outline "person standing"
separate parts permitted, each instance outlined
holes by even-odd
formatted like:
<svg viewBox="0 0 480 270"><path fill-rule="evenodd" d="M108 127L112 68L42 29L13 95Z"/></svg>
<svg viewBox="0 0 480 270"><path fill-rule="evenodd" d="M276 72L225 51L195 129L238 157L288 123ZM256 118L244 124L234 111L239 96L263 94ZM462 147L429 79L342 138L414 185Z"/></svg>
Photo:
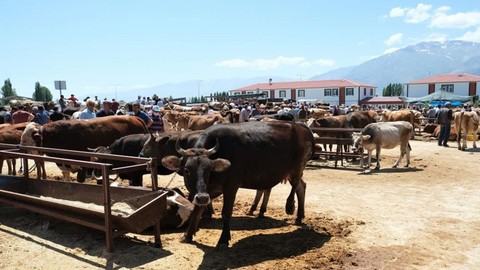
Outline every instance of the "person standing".
<svg viewBox="0 0 480 270"><path fill-rule="evenodd" d="M451 103L446 101L445 106L445 107L440 109L438 112L435 122L440 125L440 132L438 136L438 146L440 146L449 147L448 142L450 135L451 126L451 122L453 118L453 112L451 108Z"/></svg>
<svg viewBox="0 0 480 270"><path fill-rule="evenodd" d="M163 118L160 112L160 108L158 105L154 105L148 114L152 120L153 121L151 126L148 128L150 132L154 133L159 132L159 133L164 132Z"/></svg>
<svg viewBox="0 0 480 270"><path fill-rule="evenodd" d="M95 107L95 101L90 99L89 98L86 102L86 109L85 109L79 114L79 118L77 119L83 119L81 120L96 118Z"/></svg>
<svg viewBox="0 0 480 270"><path fill-rule="evenodd" d="M65 115L60 112L60 108L57 106L56 105L53 109L53 113L50 115L50 119L53 123L55 121L63 120L65 119Z"/></svg>
<svg viewBox="0 0 480 270"><path fill-rule="evenodd" d="M50 122L49 114L46 111L43 106L38 106L38 113L36 115L36 120L35 122L41 125L42 125L46 124Z"/></svg>
<svg viewBox="0 0 480 270"><path fill-rule="evenodd" d="M112 103L110 101L106 100L103 103L103 109L96 113L96 117L102 117L115 115L115 114L111 108Z"/></svg>
<svg viewBox="0 0 480 270"><path fill-rule="evenodd" d="M134 116L138 117L143 120L147 127L148 128L152 125L153 121L147 113L143 112L140 108L140 104L138 103L134 103L132 107Z"/></svg>
<svg viewBox="0 0 480 270"><path fill-rule="evenodd" d="M61 95L59 101L59 103L61 111L62 112L66 109L67 105L67 103L64 97L64 95Z"/></svg>

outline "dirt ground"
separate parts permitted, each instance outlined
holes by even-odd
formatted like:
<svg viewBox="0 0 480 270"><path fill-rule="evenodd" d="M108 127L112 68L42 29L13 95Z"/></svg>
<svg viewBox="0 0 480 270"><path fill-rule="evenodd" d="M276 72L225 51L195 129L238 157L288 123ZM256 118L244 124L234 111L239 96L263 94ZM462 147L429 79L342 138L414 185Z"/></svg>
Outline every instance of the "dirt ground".
<svg viewBox="0 0 480 270"><path fill-rule="evenodd" d="M456 149L456 143L451 142L449 148L438 147L435 141L412 140L412 163L410 168L391 169L400 149L383 150L382 167L381 171L361 172L356 162L337 169L332 168L332 162L321 160L311 162L305 171L304 178L307 183L306 216L303 226L294 225L294 216L285 215L284 205L290 186L281 184L273 189L266 218L262 219L245 215L256 192L241 189L237 197L232 225L232 239L229 250L216 251L215 247L220 235L222 222L220 218L221 200L214 201L216 212L212 220L204 220L193 244L179 243L184 230L162 231L162 248L152 247L153 236L150 230L140 234L131 234L114 240L115 253L106 253L104 233L0 204L0 269L251 269L480 269L480 189L478 173L480 158L480 149L468 149L464 153ZM176 176L169 187L183 186L182 177ZM160 177L160 185L165 186L173 178L169 175ZM46 171L53 172L53 166L49 166Z"/></svg>

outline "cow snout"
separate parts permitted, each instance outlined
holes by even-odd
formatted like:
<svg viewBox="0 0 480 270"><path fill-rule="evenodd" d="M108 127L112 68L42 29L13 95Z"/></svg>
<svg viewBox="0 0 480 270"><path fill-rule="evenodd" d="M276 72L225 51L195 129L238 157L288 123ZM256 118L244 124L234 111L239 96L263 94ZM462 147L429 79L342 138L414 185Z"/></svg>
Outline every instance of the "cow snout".
<svg viewBox="0 0 480 270"><path fill-rule="evenodd" d="M193 204L203 206L201 205L206 205L210 203L210 198L209 194L205 193L199 193L194 196Z"/></svg>

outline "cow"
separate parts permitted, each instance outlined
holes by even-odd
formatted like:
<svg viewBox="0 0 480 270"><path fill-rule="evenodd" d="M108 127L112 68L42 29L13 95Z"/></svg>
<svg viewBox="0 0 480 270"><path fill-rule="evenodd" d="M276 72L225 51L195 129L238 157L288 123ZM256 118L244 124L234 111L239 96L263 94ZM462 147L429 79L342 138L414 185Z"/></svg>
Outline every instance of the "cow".
<svg viewBox="0 0 480 270"><path fill-rule="evenodd" d="M149 145L153 143L157 144L152 146L158 152L154 153L148 152L149 156L147 157L156 157L159 161L164 157L168 155L173 155L177 154L175 147L176 140L182 135L185 137L192 134L197 134L200 132L179 132L161 133L156 136L150 133L148 134L133 134L122 137L113 142L109 147L100 146L94 149L88 149L97 153L110 154L128 156L139 156L144 157L145 153L142 151L146 144ZM149 173L147 170L124 173L120 173L119 178L129 180L132 186L142 186L143 175ZM105 161L113 165L113 167L121 167L131 165L131 162L115 160L102 159L102 162ZM164 167L161 162L157 162L157 173L161 175L167 175L175 172ZM193 140L197 137L192 137L189 139Z"/></svg>
<svg viewBox="0 0 480 270"><path fill-rule="evenodd" d="M464 151L467 147L467 134L473 134L473 136L476 136L478 131L479 125L479 115L475 112L468 112L463 111L459 112L454 112L454 124L458 133L457 138L458 150ZM473 143L473 148L477 148L476 145L476 141L474 138Z"/></svg>
<svg viewBox="0 0 480 270"><path fill-rule="evenodd" d="M416 118L415 112L412 110L407 109L403 109L403 110L394 111L386 110L383 112L382 119L383 122L401 121L405 121L408 122L414 126L415 126Z"/></svg>
<svg viewBox="0 0 480 270"><path fill-rule="evenodd" d="M264 122L251 121L233 125L221 124L212 126L202 132L193 147L184 150L178 143L175 147L182 157L174 156L168 156L162 159L162 163L168 168L181 171L184 176L184 182L193 199L195 206L188 228L182 239L182 242L192 243L202 213L211 200L223 194L223 206L222 210L223 226L221 236L217 244L218 250L227 247L231 238L230 229L230 223L235 197L239 188L262 190L270 189L277 184L284 180L288 180L292 186L292 191L288 197L286 205L286 214L294 214L294 196L297 195L298 205L296 221L299 225L304 217L304 209L306 184L302 179L304 167L314 152L314 144L312 132L304 125L286 121Z"/></svg>
<svg viewBox="0 0 480 270"><path fill-rule="evenodd" d="M414 132L413 125L405 121L396 121L394 122L387 122L371 123L365 127L354 141L354 151L360 148L361 158L360 166L363 167L363 163L364 159L363 154L363 150L367 150L368 154L368 169L371 165L372 150L376 150L376 156L377 162L375 170L380 170L380 153L382 148L387 149L392 149L399 145L400 145L400 156L393 166L395 169L399 164L404 155L406 155L406 167L408 167L410 163L410 152L411 148L409 144L409 141Z"/></svg>
<svg viewBox="0 0 480 270"><path fill-rule="evenodd" d="M42 127L36 126L30 129L25 129L20 145L47 147L51 148L83 151L100 146L109 145L117 139L130 134L143 133L147 133L148 131L146 126L140 118L131 116L109 116L81 121L77 120L60 120L43 125ZM86 170L79 167L76 181L85 182ZM61 166L62 173L66 181L70 179L69 173L70 169ZM71 156L58 154L49 154L51 156L65 158L71 158ZM88 158L78 158L84 160L88 160Z"/></svg>
<svg viewBox="0 0 480 270"><path fill-rule="evenodd" d="M26 126L27 126L28 122L13 124L0 124L0 143L13 144L20 144L21 138L22 133ZM7 163L8 173L10 175L16 175L16 158L11 158L6 159ZM5 159L1 158L0 161L0 174L2 173L3 167L3 163Z"/></svg>
<svg viewBox="0 0 480 270"><path fill-rule="evenodd" d="M189 116L187 128L189 130L202 130L207 128L215 124L222 123L228 123L229 121L225 118L219 114L215 114L211 115L207 114L208 115L201 115Z"/></svg>
<svg viewBox="0 0 480 270"><path fill-rule="evenodd" d="M187 222L194 208L194 206L190 201L186 199L183 193L177 188L167 189L167 211L165 215L161 219L161 223L160 225L162 229L175 229L183 227Z"/></svg>

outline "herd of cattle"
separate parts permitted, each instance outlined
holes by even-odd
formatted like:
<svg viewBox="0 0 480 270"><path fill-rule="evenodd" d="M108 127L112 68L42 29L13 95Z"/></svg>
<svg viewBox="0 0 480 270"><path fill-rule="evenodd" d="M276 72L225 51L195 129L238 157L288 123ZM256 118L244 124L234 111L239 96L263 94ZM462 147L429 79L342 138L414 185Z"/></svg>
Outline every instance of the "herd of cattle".
<svg viewBox="0 0 480 270"><path fill-rule="evenodd" d="M364 129L355 138L353 148L368 152L368 166L370 166L372 151L376 150L377 164L375 168L380 169L380 149L400 146L400 156L394 166L398 166L401 159L406 156L408 166L410 162L410 150L409 141L414 135L414 128L420 124L418 113L412 110L388 111L381 113L373 111L354 111L346 115L332 116L318 110L310 112L308 119L276 120L283 117L273 114L255 118L248 122L238 123L237 111L231 109L223 110L211 105L211 112L202 114L202 110L187 109L179 106L165 106L163 113L167 131L160 134L151 134L141 119L133 116L111 116L87 120L62 120L40 126L34 123L26 123L0 126L0 143L16 144L82 151L89 151L128 156L156 157L158 161L157 174L166 175L176 172L183 176L190 203L179 203L179 193L172 193L172 205L177 205L178 213L183 210L180 221L175 226L183 225L189 217L190 223L182 241L191 242L203 213L213 198L223 195L223 229L217 247L228 246L230 238L230 221L237 189L242 188L258 190L256 200L250 211L252 214L262 194L266 194L259 214L264 215L271 188L279 183L288 181L292 187L286 203L286 213L294 214L295 194L298 201L296 222L301 223L304 215L306 185L302 178L304 168L316 152L315 136L329 137L334 136L351 136L351 133L313 133L310 128L314 127L355 129ZM458 135L458 148L464 150L466 146L466 133L477 132L479 124L479 112L456 112L454 122ZM84 182L86 178L86 169L58 164L62 171L64 180L69 180L71 172L77 172L77 181ZM128 179L133 186L142 186L142 179L147 170L119 175L123 179ZM41 163L37 162L37 177L47 178ZM15 174L14 160L7 160L9 174ZM112 160L107 161L115 167L124 166L128 163Z"/></svg>

